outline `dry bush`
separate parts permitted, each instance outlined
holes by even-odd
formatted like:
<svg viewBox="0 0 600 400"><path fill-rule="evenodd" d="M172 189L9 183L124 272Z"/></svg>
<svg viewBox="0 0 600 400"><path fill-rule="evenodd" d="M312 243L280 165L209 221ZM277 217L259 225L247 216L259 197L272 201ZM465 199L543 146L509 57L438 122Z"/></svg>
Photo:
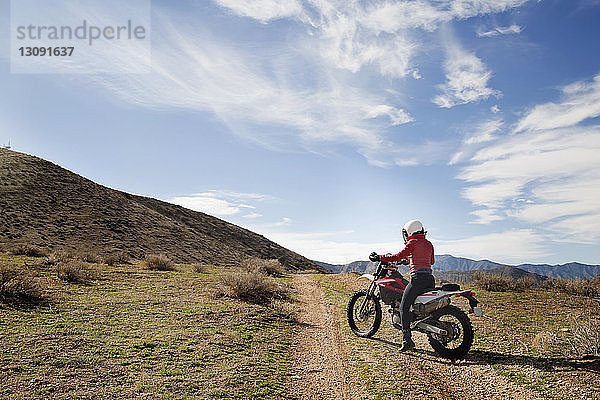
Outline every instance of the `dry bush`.
<svg viewBox="0 0 600 400"><path fill-rule="evenodd" d="M558 337L553 332L543 331L536 334L532 340L532 347L541 352L547 352L551 348L556 345L560 342Z"/></svg>
<svg viewBox="0 0 600 400"><path fill-rule="evenodd" d="M197 273L206 273L209 267L208 265L199 263L196 263L192 264L192 270Z"/></svg>
<svg viewBox="0 0 600 400"><path fill-rule="evenodd" d="M256 257L251 257L244 260L241 265L242 268L248 271L262 274L272 276L283 276L286 271L282 264L276 259L271 259L269 260Z"/></svg>
<svg viewBox="0 0 600 400"><path fill-rule="evenodd" d="M176 271L176 268L172 261L164 254L160 254L158 255L147 255L145 259L142 264L144 268L151 270L160 271Z"/></svg>
<svg viewBox="0 0 600 400"><path fill-rule="evenodd" d="M77 252L76 257L77 259L87 263L97 263L99 262L99 258L98 254L95 253L90 251L81 251Z"/></svg>
<svg viewBox="0 0 600 400"><path fill-rule="evenodd" d="M64 263L76 257L70 252L63 250L54 250L46 257L44 261L44 265L50 266L59 264L60 263Z"/></svg>
<svg viewBox="0 0 600 400"><path fill-rule="evenodd" d="M477 286L485 290L490 291L499 291L503 292L515 287L515 280L511 278L498 275L483 271L475 271L473 275L473 283Z"/></svg>
<svg viewBox="0 0 600 400"><path fill-rule="evenodd" d="M223 275L221 279L220 293L230 297L237 298L244 301L257 304L265 304L269 303L275 299L283 300L291 298L291 291L289 287L268 276L254 273L250 271L233 271Z"/></svg>
<svg viewBox="0 0 600 400"><path fill-rule="evenodd" d="M573 353L580 357L585 355L600 356L600 322L587 317L587 319L583 321L574 321L571 328L572 336L568 340L571 346L571 349Z"/></svg>
<svg viewBox="0 0 600 400"><path fill-rule="evenodd" d="M19 271L14 268L10 268L6 266L0 266L0 301L7 304L18 305L32 305L44 303L46 301L42 291L32 276L28 275L23 271Z"/></svg>
<svg viewBox="0 0 600 400"><path fill-rule="evenodd" d="M11 248L11 253L14 255L20 255L32 257L44 257L48 255L46 250L31 244L17 244Z"/></svg>
<svg viewBox="0 0 600 400"><path fill-rule="evenodd" d="M62 263L57 266L57 272L58 278L67 282L74 283L88 283L93 280L97 279L97 274L95 270L87 263L79 261L71 261L66 263Z"/></svg>
<svg viewBox="0 0 600 400"><path fill-rule="evenodd" d="M524 291L538 287L539 287L539 283L533 278L528 276L524 276L519 278L514 281L514 290L517 291Z"/></svg>
<svg viewBox="0 0 600 400"><path fill-rule="evenodd" d="M129 256L124 252L118 252L114 253L111 253L106 255L102 257L102 262L110 266L121 265L130 263Z"/></svg>
<svg viewBox="0 0 600 400"><path fill-rule="evenodd" d="M544 282L544 287L568 294L573 295L592 297L600 297L600 276L598 276L590 280L571 280L559 278L550 278Z"/></svg>
<svg viewBox="0 0 600 400"><path fill-rule="evenodd" d="M273 300L270 305L270 307L275 315L280 318L292 322L298 322L298 315L299 311L297 305L287 301L279 300Z"/></svg>

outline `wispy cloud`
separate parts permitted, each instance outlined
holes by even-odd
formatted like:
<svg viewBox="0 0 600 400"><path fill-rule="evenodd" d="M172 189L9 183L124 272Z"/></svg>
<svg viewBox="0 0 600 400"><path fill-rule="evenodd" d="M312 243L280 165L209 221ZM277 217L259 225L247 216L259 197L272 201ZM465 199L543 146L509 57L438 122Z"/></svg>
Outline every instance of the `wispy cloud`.
<svg viewBox="0 0 600 400"><path fill-rule="evenodd" d="M600 180L600 125L578 125L581 121L598 116L600 112L595 105L598 101L598 76L591 82L577 82L562 88L563 98L560 103L547 103L536 106L520 120L514 133L496 140L478 151L461 171L458 177L472 185L463 190L463 195L475 205L483 208L473 213L487 223L503 218L511 217L555 234L554 239L588 243L596 241L600 236Z"/></svg>
<svg viewBox="0 0 600 400"><path fill-rule="evenodd" d="M489 120L483 121L476 125L472 128L467 130L466 134L462 141L460 149L454 154L449 162L449 165L456 164L465 160L472 156L475 151L480 148L486 143L495 140L496 138L495 134L501 129L504 124L503 120L498 118L494 118Z"/></svg>
<svg viewBox="0 0 600 400"><path fill-rule="evenodd" d="M570 126L577 124L586 119L600 116L600 73L591 80L587 81L579 81L562 88L562 100L558 103L552 102L535 106L518 124L516 131L552 129Z"/></svg>
<svg viewBox="0 0 600 400"><path fill-rule="evenodd" d="M367 67L374 77L392 79L421 78L414 58L424 45L421 33L433 31L449 21L505 11L523 4L526 0L480 0L476 2L454 1L450 6L423 0L393 3L385 1L363 2L275 0L214 0L216 4L240 16L251 18L266 24L275 19L291 18L307 33L276 41L265 55L260 47L247 48L229 43L227 37L215 37L196 24L166 13L162 7L154 7L152 30L152 73L99 75L75 79L91 79L115 97L137 105L156 109L207 112L216 116L236 134L270 148L283 150L304 148L321 150L328 145L349 144L374 165L415 165L442 158L444 144L425 142L411 144L433 157L411 157L405 149L411 145L397 146L402 139L392 128L412 122L414 118L403 103L404 94L394 95L362 78L358 72ZM446 66L448 81L442 88L443 93L433 101L441 107L450 107L484 99L498 93L487 86L491 73L479 58L455 44L448 48ZM124 73L134 71L139 60L114 48L113 53L97 55L107 60L116 68L122 64ZM310 83L298 85L298 72L312 77ZM341 68L357 74L342 74ZM302 60L301 72L295 60Z"/></svg>
<svg viewBox="0 0 600 400"><path fill-rule="evenodd" d="M530 260L542 257L547 255L547 250L543 243L548 239L531 229L520 229L501 232L474 236L467 238L455 240L432 240L437 254L450 254L475 259L489 259L500 262L513 263L520 263L524 260Z"/></svg>
<svg viewBox="0 0 600 400"><path fill-rule="evenodd" d="M522 32L523 28L518 25L514 24L509 26L503 27L496 27L490 30L484 30L482 29L477 32L478 37L491 37L501 35L514 34L518 34Z"/></svg>
<svg viewBox="0 0 600 400"><path fill-rule="evenodd" d="M239 214L250 211L250 213L242 216L246 218L256 218L262 215L255 212L256 206L249 204L252 201L259 201L271 198L263 194L247 193L239 193L230 191L214 190L210 191L183 196L176 196L165 200L171 203L183 206L192 210L203 212L215 216L230 216Z"/></svg>
<svg viewBox="0 0 600 400"><path fill-rule="evenodd" d="M478 101L486 99L492 96L499 96L499 92L488 87L488 82L492 75L483 62L473 53L466 51L455 41L449 40L446 46L447 57L444 66L447 82L439 87L443 93L432 99L432 102L440 107L447 108Z"/></svg>
<svg viewBox="0 0 600 400"><path fill-rule="evenodd" d="M214 0L220 5L229 9L239 15L253 18L265 23L271 20L300 15L302 8L300 4L297 0Z"/></svg>

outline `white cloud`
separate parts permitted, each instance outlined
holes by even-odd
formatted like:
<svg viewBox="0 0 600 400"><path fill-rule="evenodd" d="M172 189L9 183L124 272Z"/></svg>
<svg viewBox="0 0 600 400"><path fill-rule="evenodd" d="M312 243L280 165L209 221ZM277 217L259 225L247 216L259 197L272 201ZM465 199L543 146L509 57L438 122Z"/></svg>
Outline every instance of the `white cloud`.
<svg viewBox="0 0 600 400"><path fill-rule="evenodd" d="M523 28L518 25L514 24L506 27L496 27L490 30L485 31L481 30L476 34L480 37L491 37L500 35L513 34L518 34L522 32Z"/></svg>
<svg viewBox="0 0 600 400"><path fill-rule="evenodd" d="M245 211L253 210L257 207L247 203L250 201L259 201L272 198L266 195L251 193L242 193L220 190L212 190L210 191L183 196L172 197L166 200L171 203L183 206L189 209L206 213L210 215L219 216L230 216L239 214ZM256 218L262 216L254 211L242 217L249 218Z"/></svg>
<svg viewBox="0 0 600 400"><path fill-rule="evenodd" d="M500 93L487 87L488 82L492 75L481 60L473 54L462 49L457 43L449 42L446 47L447 57L444 67L446 74L447 82L439 87L443 93L432 99L432 102L440 107L449 108L460 105L487 99L491 96L498 96Z"/></svg>
<svg viewBox="0 0 600 400"><path fill-rule="evenodd" d="M462 239L452 240L439 240L431 239L437 254L453 254L451 255L475 259L490 259L498 262L515 263L520 263L524 260L529 260L542 257L547 255L547 250L544 245L547 239L543 236L530 229L520 229L518 230L511 230L499 233L484 234Z"/></svg>
<svg viewBox="0 0 600 400"><path fill-rule="evenodd" d="M596 243L600 238L600 173L600 125L577 125L580 121L597 116L594 106L600 91L597 75L592 82L577 82L562 89L564 99L559 103L548 103L536 106L519 121L514 134L497 139L478 151L461 171L458 177L471 185L463 189L463 196L481 208L472 213L480 219L474 222L489 223L502 218L510 217L552 233L554 240L584 243Z"/></svg>
<svg viewBox="0 0 600 400"><path fill-rule="evenodd" d="M560 103L547 103L535 106L518 124L516 131L550 129L565 127L574 125L589 118L594 118L600 116L600 73L590 81L580 81L566 86L562 88L562 98Z"/></svg>
<svg viewBox="0 0 600 400"><path fill-rule="evenodd" d="M384 253L392 251L398 251L402 249L401 239L397 242L379 243L365 243L354 241L346 241L339 239L349 232L328 232L306 233L283 232L278 230L255 228L253 230L260 233L269 239L310 259L335 264L346 264L353 261L368 259L368 255L373 251Z"/></svg>
<svg viewBox="0 0 600 400"><path fill-rule="evenodd" d="M488 224L492 222L497 221L504 219L504 218L496 213L499 211L492 209L481 209L470 212L470 214L478 218L474 221L470 221L470 223L475 224Z"/></svg>
<svg viewBox="0 0 600 400"><path fill-rule="evenodd" d="M256 213L253 213L245 215L242 217L250 219L262 217L262 214Z"/></svg>
<svg viewBox="0 0 600 400"><path fill-rule="evenodd" d="M472 130L467 130L467 134L463 139L460 150L454 154L449 162L449 165L453 165L462 162L472 156L474 152L484 144L496 139L495 133L501 130L504 124L503 120L495 118L481 122L475 126Z"/></svg>
<svg viewBox="0 0 600 400"><path fill-rule="evenodd" d="M296 0L215 0L218 4L231 10L240 16L251 17L265 23L271 20L295 16L300 16L302 9L300 3Z"/></svg>

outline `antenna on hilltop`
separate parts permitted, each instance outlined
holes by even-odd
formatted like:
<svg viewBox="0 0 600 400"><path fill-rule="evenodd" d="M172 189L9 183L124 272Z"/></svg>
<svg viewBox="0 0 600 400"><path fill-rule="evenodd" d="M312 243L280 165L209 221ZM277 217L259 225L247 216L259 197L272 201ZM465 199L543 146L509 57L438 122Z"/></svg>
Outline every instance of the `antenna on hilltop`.
<svg viewBox="0 0 600 400"><path fill-rule="evenodd" d="M12 147L11 148L11 143L9 139L8 144L2 146L2 148L10 150Z"/></svg>

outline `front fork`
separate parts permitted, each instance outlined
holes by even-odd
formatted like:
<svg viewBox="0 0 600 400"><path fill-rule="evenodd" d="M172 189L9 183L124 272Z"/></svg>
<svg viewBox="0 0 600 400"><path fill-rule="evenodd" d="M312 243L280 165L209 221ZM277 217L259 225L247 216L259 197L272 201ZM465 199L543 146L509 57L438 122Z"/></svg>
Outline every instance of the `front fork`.
<svg viewBox="0 0 600 400"><path fill-rule="evenodd" d="M368 300L374 296L374 294L376 287L375 281L372 281L367 291L367 293L362 303L359 307L359 314L361 317L364 316L364 312L365 313Z"/></svg>

